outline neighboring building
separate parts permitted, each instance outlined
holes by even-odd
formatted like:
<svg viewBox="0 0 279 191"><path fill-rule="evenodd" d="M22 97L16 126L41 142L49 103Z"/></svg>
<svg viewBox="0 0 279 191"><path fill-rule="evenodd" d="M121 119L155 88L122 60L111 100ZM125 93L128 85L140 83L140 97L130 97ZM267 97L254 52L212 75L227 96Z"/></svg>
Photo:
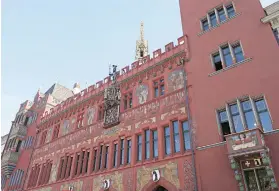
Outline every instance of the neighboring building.
<svg viewBox="0 0 279 191"><path fill-rule="evenodd" d="M180 7L182 18L183 33L189 37L191 61L185 65L189 87L190 106L192 119L192 125L195 130L195 157L198 185L199 190L217 191L254 190L271 190L271 187L278 187L279 179L279 124L279 109L278 105L279 91L279 47L271 31L270 26L262 23L261 19L266 16L259 0L235 0L231 1L211 0L180 0Z"/></svg>
<svg viewBox="0 0 279 191"><path fill-rule="evenodd" d="M1 137L1 155L4 149L5 144L7 140L8 134Z"/></svg>
<svg viewBox="0 0 279 191"><path fill-rule="evenodd" d="M263 23L270 23L271 26L276 39L279 45L279 1L276 2L268 6L264 9L266 13L266 15L262 20Z"/></svg>
<svg viewBox="0 0 279 191"><path fill-rule="evenodd" d="M37 124L42 114L46 111L48 111L56 105L60 103L64 100L73 95L72 91L58 84L54 84L45 94L41 93L40 90L36 94L33 102L29 101L28 100L21 104L19 110L16 115L15 120L12 122L12 126L9 134L8 135L4 150L1 157L1 188L5 190L19 190L23 188L24 182L26 179L26 173L29 166L30 161L32 154L33 148L36 138L36 132Z"/></svg>
<svg viewBox="0 0 279 191"><path fill-rule="evenodd" d="M279 67L276 61L279 60L278 46L269 26L260 21L266 15L258 0L237 0L233 1L209 0L180 0L180 6L183 36L179 38L176 46L172 43L167 44L164 51L158 49L152 53L152 59L148 54L148 43L144 38L142 22L140 39L136 44L136 61L118 71L116 65L106 78L81 91L79 84L75 84L72 96L54 104L49 103L52 99L45 100L41 110L36 110L39 104L35 100L31 107L40 114L36 124L30 124L27 129L36 139L33 152L24 151L14 163L11 159L9 170L4 167L4 175L12 174L12 178L8 179L4 190L14 190L19 189L14 184L24 185L24 190L57 191L57 190L86 191L116 190L121 191L183 191L203 190L214 191L231 191L240 190L255 191L278 190L279 174L279 111L278 102L279 94L278 85ZM15 151L6 145L5 151L15 155ZM17 145L14 141L10 135L11 145Z"/></svg>

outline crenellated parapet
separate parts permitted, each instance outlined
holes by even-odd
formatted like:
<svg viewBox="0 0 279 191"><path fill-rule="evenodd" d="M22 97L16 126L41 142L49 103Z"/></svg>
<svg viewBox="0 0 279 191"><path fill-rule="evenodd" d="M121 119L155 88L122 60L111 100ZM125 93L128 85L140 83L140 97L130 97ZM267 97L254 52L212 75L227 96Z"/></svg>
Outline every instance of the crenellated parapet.
<svg viewBox="0 0 279 191"><path fill-rule="evenodd" d="M154 51L151 58L150 54L146 56L141 59L134 62L130 65L124 67L119 71L117 73L117 79L120 85L120 89L125 89L138 83L141 83L144 79L148 79L151 77L155 77L158 73L163 72L165 68L171 68L173 63L179 65L182 57L184 61L188 61L190 59L188 43L188 39L187 36L183 36L178 38L178 42L175 46L173 42L168 43L165 47L165 51L164 52L160 49ZM69 113L78 111L91 104L98 103L103 103L103 98L104 90L110 86L112 81L109 75L103 79L83 90L79 93L67 99L44 113L41 118L41 124L45 123L49 119L58 115L62 118L66 116L68 112Z"/></svg>

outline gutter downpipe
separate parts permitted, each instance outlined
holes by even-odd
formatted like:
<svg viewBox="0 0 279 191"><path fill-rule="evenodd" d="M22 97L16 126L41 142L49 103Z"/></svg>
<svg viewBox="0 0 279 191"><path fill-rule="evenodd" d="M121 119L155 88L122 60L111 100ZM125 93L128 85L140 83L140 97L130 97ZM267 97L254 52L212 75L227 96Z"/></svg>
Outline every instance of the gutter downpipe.
<svg viewBox="0 0 279 191"><path fill-rule="evenodd" d="M190 113L189 101L189 97L187 87L189 86L187 82L188 82L187 77L187 73L185 61L185 58L181 58L183 59L183 63L182 63L184 67L184 82L185 100L186 107L187 113L187 117L190 131L190 139L192 163L192 169L194 181L194 191L198 191L197 178L196 172L195 155L194 147L193 134L193 128L192 121ZM188 52L189 54L189 49L185 49L186 54ZM186 62L188 63L190 60L190 55L189 58ZM187 40L188 38L186 34Z"/></svg>

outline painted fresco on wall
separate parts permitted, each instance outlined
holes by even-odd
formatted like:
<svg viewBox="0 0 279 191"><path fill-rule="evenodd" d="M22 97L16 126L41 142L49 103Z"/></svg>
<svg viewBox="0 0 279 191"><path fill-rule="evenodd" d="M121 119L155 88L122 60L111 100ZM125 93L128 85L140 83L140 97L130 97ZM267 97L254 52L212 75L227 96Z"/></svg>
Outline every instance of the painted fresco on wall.
<svg viewBox="0 0 279 191"><path fill-rule="evenodd" d="M69 120L64 120L62 131L62 134L65 135L69 133L70 131L70 124Z"/></svg>
<svg viewBox="0 0 279 191"><path fill-rule="evenodd" d="M143 104L147 101L148 95L148 86L146 85L139 85L136 90L136 94L138 98L138 102L139 104Z"/></svg>
<svg viewBox="0 0 279 191"><path fill-rule="evenodd" d="M185 190L194 190L194 175L192 169L192 162L189 160L185 160L184 165L183 163L184 179L184 186Z"/></svg>
<svg viewBox="0 0 279 191"><path fill-rule="evenodd" d="M57 174L58 164L56 163L55 162L52 166L50 178L49 183L51 183L55 182Z"/></svg>
<svg viewBox="0 0 279 191"><path fill-rule="evenodd" d="M52 135L52 129L51 127L48 131L46 139L46 143L50 142Z"/></svg>
<svg viewBox="0 0 279 191"><path fill-rule="evenodd" d="M100 175L93 179L93 191L97 190L101 190L103 185L103 181L107 179L110 179L111 183L111 187L118 191L123 191L123 174L118 172L113 173L115 174Z"/></svg>
<svg viewBox="0 0 279 191"><path fill-rule="evenodd" d="M62 185L61 184L60 191L70 190L68 189L70 188L68 187L73 186L73 190L76 191L82 191L83 181L79 181L75 182L68 182Z"/></svg>
<svg viewBox="0 0 279 191"><path fill-rule="evenodd" d="M87 119L87 124L90 125L93 123L96 111L96 108L94 107L90 107L87 112L87 117L88 121Z"/></svg>
<svg viewBox="0 0 279 191"><path fill-rule="evenodd" d="M184 72L181 68L181 70L176 70L170 73L168 77L168 91L170 92L180 89L184 87Z"/></svg>
<svg viewBox="0 0 279 191"><path fill-rule="evenodd" d="M152 182L152 171L158 169L156 170L160 170L161 176L178 188L180 187L180 185L178 177L178 166L177 164L173 162L170 162L164 165L156 166L155 166L147 168L144 166L138 169L137 172L137 190L139 191L151 180Z"/></svg>

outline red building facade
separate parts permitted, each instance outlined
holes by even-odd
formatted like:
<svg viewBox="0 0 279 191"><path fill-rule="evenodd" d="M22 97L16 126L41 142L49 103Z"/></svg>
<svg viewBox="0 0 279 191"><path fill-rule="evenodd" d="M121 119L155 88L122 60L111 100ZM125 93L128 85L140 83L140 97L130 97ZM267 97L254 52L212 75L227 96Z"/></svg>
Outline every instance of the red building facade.
<svg viewBox="0 0 279 191"><path fill-rule="evenodd" d="M67 190L122 190L126 191L135 190L206 190L210 191L237 190L278 190L279 162L279 150L276 146L279 142L278 118L279 108L275 98L279 98L278 84L279 69L277 65L279 58L278 52L279 48L270 26L260 22L265 14L258 0L238 0L232 1L222 0L180 0L181 19L184 34L175 47L173 43L166 44L164 53L159 49L153 52L153 58L146 54L148 45L141 34L141 43L137 43L137 61L119 71L115 68L111 75L82 91L62 101L47 105L48 101L44 102L37 124L29 125L36 137L35 149L21 155L15 169L20 169L21 161L24 169L24 180L18 188L6 185L5 190L13 190L17 189L46 191ZM41 102L34 101L34 109Z"/></svg>

